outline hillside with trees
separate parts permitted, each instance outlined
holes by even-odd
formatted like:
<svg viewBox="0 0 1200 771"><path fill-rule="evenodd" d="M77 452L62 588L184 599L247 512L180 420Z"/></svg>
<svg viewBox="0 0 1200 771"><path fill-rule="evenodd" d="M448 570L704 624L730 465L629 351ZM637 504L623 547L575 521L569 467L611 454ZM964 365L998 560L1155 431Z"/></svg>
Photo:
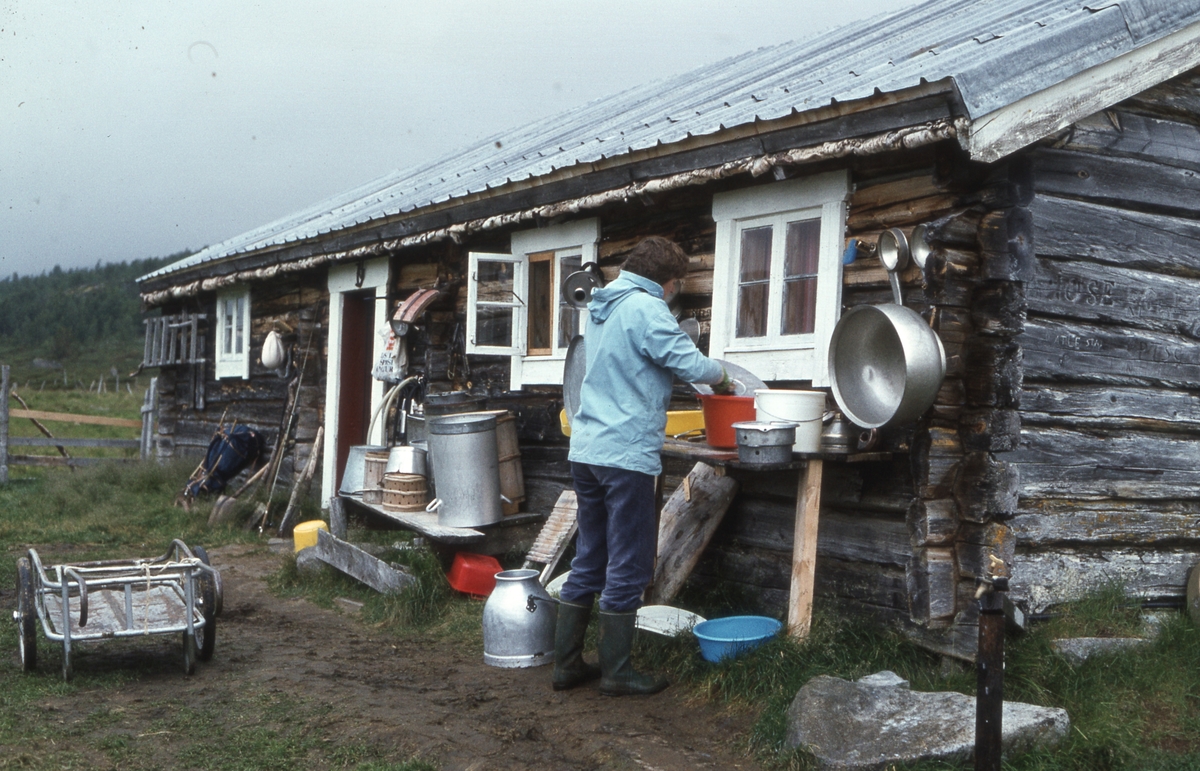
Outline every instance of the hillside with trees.
<svg viewBox="0 0 1200 771"><path fill-rule="evenodd" d="M66 270L58 266L39 275L10 276L0 279L0 363L10 364L14 383L46 383L45 388L78 388L81 381L86 386L115 367L124 375L140 363L144 333L143 317L135 279L187 255L184 251L174 255Z"/></svg>

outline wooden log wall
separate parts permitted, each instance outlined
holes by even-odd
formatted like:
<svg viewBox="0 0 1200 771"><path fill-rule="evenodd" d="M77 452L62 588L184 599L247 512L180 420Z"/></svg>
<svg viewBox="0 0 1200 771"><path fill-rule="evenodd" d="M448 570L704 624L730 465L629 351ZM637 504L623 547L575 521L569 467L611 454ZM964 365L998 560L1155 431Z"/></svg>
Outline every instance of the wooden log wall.
<svg viewBox="0 0 1200 771"><path fill-rule="evenodd" d="M284 455L278 484L289 485L294 471L305 468L318 429L323 423L327 355L328 298L324 274L307 274L255 284L251 290L250 379L214 378L215 338L211 324L205 343L205 364L163 368L158 379L160 412L156 446L159 459L203 456L224 414L226 428L234 421L265 433L269 452L276 450L286 416L284 410L293 389L298 394L294 419L284 440ZM261 348L270 330L280 333L286 347L292 351L293 367L286 380L261 365ZM215 295L201 296L198 309L215 319ZM303 363L303 378L298 377Z"/></svg>
<svg viewBox="0 0 1200 771"><path fill-rule="evenodd" d="M1023 367L1020 446L1007 457L1021 475L1019 509L1012 521L1018 556L1013 591L1035 612L1084 594L1107 582L1122 582L1131 595L1147 598L1182 595L1188 569L1200 559L1200 535L1194 527L1200 508L1200 477L1192 445L1200 420L1200 313L1200 175L1200 105L1194 97L1200 78L1193 72L1083 121L1033 153L1036 196L1030 207L1036 252L1031 279L1024 285L1029 318L1019 342Z"/></svg>

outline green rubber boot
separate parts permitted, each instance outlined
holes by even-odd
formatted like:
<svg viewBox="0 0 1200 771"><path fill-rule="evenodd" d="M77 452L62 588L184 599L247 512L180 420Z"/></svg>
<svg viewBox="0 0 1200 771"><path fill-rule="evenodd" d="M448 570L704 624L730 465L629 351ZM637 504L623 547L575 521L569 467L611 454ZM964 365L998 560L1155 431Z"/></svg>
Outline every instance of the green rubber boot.
<svg viewBox="0 0 1200 771"><path fill-rule="evenodd" d="M631 665L631 650L635 632L636 612L612 613L600 611L599 655L602 674L600 686L601 693L611 696L638 695L647 695L660 692L669 685L667 680L636 672Z"/></svg>
<svg viewBox="0 0 1200 771"><path fill-rule="evenodd" d="M552 682L554 690L567 690L600 677L601 673L599 666L586 663L582 655L584 646L586 631L591 618L591 605L585 606L559 601L555 635L555 662Z"/></svg>

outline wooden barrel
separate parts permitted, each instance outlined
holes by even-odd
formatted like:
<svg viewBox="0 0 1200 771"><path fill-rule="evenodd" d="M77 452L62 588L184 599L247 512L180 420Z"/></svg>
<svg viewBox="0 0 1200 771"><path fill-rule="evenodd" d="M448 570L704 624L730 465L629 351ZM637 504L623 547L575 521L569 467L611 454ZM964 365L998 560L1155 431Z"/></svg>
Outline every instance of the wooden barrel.
<svg viewBox="0 0 1200 771"><path fill-rule="evenodd" d="M493 411L497 418L497 427L496 432L501 494L512 502L502 502L502 510L505 515L517 514L525 497L525 487L515 417L507 411Z"/></svg>

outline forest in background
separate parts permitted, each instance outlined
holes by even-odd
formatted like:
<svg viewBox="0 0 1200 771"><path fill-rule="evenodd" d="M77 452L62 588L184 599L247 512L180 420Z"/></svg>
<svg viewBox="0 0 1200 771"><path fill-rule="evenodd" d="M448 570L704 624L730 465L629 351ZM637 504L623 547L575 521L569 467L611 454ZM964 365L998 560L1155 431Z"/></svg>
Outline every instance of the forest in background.
<svg viewBox="0 0 1200 771"><path fill-rule="evenodd" d="M187 251L172 255L66 270L58 266L39 275L3 277L0 281L0 364L10 365L12 382L30 388L92 388L102 377L116 378L111 373L115 369L122 380L140 364L144 337L143 313L135 279L188 255Z"/></svg>

